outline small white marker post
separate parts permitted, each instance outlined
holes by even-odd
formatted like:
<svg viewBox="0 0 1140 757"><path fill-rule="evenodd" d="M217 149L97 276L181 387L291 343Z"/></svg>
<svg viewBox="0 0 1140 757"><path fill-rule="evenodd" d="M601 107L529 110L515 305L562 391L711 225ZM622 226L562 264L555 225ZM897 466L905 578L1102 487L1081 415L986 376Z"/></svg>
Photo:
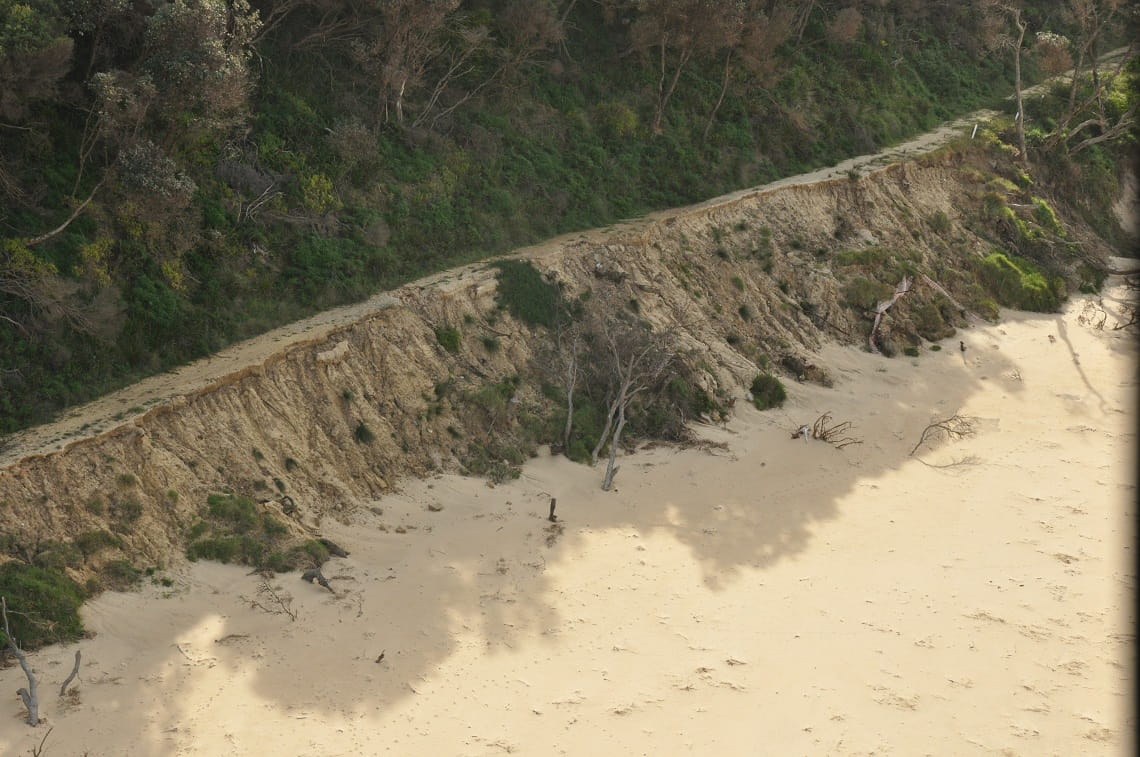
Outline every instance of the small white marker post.
<svg viewBox="0 0 1140 757"><path fill-rule="evenodd" d="M971 135L971 139L975 139L974 138L978 129L978 124L975 124Z"/></svg>

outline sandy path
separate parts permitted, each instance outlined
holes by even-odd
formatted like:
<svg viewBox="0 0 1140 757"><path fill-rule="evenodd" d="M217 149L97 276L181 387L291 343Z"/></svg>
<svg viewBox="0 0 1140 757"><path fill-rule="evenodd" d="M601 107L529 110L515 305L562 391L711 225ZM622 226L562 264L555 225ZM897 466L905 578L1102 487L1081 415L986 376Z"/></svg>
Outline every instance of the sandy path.
<svg viewBox="0 0 1140 757"><path fill-rule="evenodd" d="M838 378L834 389L794 384L787 407L763 414L741 406L729 427L703 430L727 450L651 449L625 459L613 494L599 492L600 472L546 456L529 463L519 481L498 488L452 475L414 483L330 534L352 553L327 565L339 597L285 575L278 580L300 614L297 622L249 608L257 580L241 569L203 563L175 570L175 587L105 594L84 610L96 638L81 642L85 661L77 704L58 704L51 692L70 668L74 646L49 649L33 658L43 676L51 755L379 754L1120 755L1132 753L1134 481L1137 357L1130 336L1089 327L1076 300L1062 316L1003 313L1003 323L964 331L965 354L955 340L917 359L886 360L851 348L828 346L820 357ZM0 670L0 753L25 755L43 734L19 723L19 669ZM788 439L787 429L827 411L854 422L865 443L842 450ZM977 419L977 434L923 452L924 465L906 455L931 417L957 412ZM544 519L550 495L559 497L560 535Z"/></svg>

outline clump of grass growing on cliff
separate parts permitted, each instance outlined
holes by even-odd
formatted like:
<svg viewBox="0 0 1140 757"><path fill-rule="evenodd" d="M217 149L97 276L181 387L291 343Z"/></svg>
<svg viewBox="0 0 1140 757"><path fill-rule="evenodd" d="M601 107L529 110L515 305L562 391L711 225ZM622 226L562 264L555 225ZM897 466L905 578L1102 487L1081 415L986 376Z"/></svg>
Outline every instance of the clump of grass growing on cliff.
<svg viewBox="0 0 1140 757"><path fill-rule="evenodd" d="M498 271L498 286L496 298L499 305L507 310L513 317L530 325L552 328L566 316L567 308L558 286L547 281L528 260L500 260L493 265Z"/></svg>
<svg viewBox="0 0 1140 757"><path fill-rule="evenodd" d="M60 571L47 569L18 562L10 562L0 566L0 596L6 597L11 634L22 648L29 650L49 644L77 640L84 632L78 608L86 597L82 588ZM0 647L8 646L8 639L0 627Z"/></svg>
<svg viewBox="0 0 1140 757"><path fill-rule="evenodd" d="M453 354L458 352L461 341L461 334L459 330L451 326L445 326L436 329L435 334L438 343L448 352Z"/></svg>
<svg viewBox="0 0 1140 757"><path fill-rule="evenodd" d="M362 444L369 444L375 440L375 435L367 425L362 421L354 428L353 437L356 442Z"/></svg>
<svg viewBox="0 0 1140 757"><path fill-rule="evenodd" d="M1045 274L1033 263L1023 258L994 250L977 265L977 272L980 280L1002 305L1032 312L1056 312L1064 298L1063 282L1047 280Z"/></svg>
<svg viewBox="0 0 1140 757"><path fill-rule="evenodd" d="M750 388L753 403L759 411L782 406L786 398L786 390L778 378L769 374L762 373L757 375L753 380Z"/></svg>
<svg viewBox="0 0 1140 757"><path fill-rule="evenodd" d="M210 494L198 521L186 533L188 559L194 561L201 559L227 563L234 563L281 572L320 564L329 557L326 549L317 543L323 551L315 550L311 544L291 539L287 526L248 497L231 494Z"/></svg>

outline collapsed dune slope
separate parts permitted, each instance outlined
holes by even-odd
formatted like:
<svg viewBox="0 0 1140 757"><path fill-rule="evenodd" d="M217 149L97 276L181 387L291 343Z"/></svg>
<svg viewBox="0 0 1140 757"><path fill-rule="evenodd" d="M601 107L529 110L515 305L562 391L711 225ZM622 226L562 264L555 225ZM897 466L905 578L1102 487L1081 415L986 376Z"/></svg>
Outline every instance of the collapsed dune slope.
<svg viewBox="0 0 1140 757"><path fill-rule="evenodd" d="M158 564L168 561L210 491L231 490L265 500L287 493L299 504L305 529L319 528L322 518L386 493L402 477L461 468L462 439L482 433L473 420L455 411L430 412L442 381L464 390L523 373L549 334L516 321L496 306L496 268L474 264L425 279L368 301L262 337L174 375L163 376L76 411L58 423L13 436L0 449L0 512L10 543L28 546L107 528L121 535L126 553ZM841 166L820 182L783 182L602 230L573 234L519 252L574 298L604 280L624 288L632 306L651 324L675 328L682 347L704 368L705 389L725 397L740 394L762 364L806 367L823 339L864 343L868 327L866 313L843 304L846 274L836 264L837 254L874 249L895 251L960 299L971 297L970 260L993 247L964 216L985 177L959 165L960 154L946 153L877 167L863 175ZM881 338L898 348L932 306L944 336L967 323L961 312L928 286L919 285L888 317ZM462 338L454 354L442 348L435 331L441 327L457 328ZM371 431L369 442L359 439L361 426Z"/></svg>

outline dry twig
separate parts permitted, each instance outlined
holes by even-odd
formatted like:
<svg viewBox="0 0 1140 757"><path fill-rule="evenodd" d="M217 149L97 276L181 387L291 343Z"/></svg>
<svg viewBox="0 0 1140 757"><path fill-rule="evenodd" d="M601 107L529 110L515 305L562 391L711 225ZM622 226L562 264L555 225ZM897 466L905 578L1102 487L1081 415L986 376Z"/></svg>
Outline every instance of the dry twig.
<svg viewBox="0 0 1140 757"><path fill-rule="evenodd" d="M911 457L926 442L938 439L947 439L954 440L973 435L975 431L973 419L955 414L949 418L934 421L924 429L919 440L909 453Z"/></svg>
<svg viewBox="0 0 1140 757"><path fill-rule="evenodd" d="M279 592L272 586L267 578L262 577L257 590L257 598L249 600L251 607L263 610L269 614L286 614L292 622L298 618L298 611L292 607L292 597L287 593Z"/></svg>

